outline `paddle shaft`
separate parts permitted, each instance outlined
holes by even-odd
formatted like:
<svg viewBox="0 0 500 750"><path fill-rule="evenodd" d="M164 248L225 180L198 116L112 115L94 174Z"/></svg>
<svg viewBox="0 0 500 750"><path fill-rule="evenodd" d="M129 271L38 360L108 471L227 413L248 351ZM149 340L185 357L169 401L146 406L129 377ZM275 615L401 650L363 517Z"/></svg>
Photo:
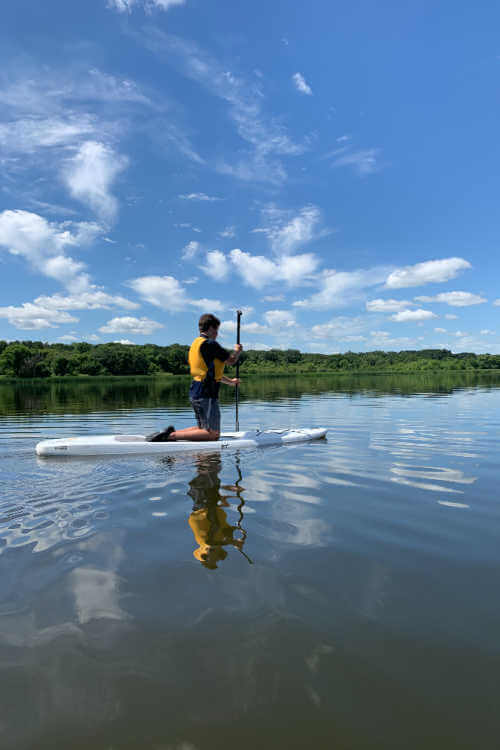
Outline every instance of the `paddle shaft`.
<svg viewBox="0 0 500 750"><path fill-rule="evenodd" d="M239 387L240 386L236 385L235 390L235 406L236 412L235 429L237 433L239 430ZM237 344L240 345L240 337L241 322L242 311L237 309ZM236 363L236 377L239 378L239 358Z"/></svg>

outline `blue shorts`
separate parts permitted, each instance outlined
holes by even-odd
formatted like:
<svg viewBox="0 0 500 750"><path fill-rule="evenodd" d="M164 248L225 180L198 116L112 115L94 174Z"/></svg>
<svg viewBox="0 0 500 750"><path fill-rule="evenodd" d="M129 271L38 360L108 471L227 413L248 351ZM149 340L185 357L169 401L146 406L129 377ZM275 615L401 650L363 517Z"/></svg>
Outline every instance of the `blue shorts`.
<svg viewBox="0 0 500 750"><path fill-rule="evenodd" d="M214 398L202 398L200 399L191 399L191 403L196 417L197 423L199 428L213 431L220 432L221 417L218 399Z"/></svg>

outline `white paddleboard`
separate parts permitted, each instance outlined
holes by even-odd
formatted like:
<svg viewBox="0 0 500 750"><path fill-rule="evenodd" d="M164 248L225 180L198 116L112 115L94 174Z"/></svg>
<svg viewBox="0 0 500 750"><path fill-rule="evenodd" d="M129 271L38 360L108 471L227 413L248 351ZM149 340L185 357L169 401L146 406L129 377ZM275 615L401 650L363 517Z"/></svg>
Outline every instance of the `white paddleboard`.
<svg viewBox="0 0 500 750"><path fill-rule="evenodd" d="M190 441L148 442L143 435L90 435L77 437L43 440L36 445L37 456L57 456L61 457L136 454L156 454L167 455L183 452L209 452L230 450L249 449L273 445L281 445L314 440L325 437L328 429L323 428L252 431L222 433L218 441Z"/></svg>

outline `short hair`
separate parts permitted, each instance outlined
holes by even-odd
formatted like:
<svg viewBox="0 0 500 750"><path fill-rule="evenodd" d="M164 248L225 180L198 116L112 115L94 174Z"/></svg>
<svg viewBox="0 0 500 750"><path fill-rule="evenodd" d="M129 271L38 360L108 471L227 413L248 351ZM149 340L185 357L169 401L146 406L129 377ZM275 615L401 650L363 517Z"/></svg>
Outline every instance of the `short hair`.
<svg viewBox="0 0 500 750"><path fill-rule="evenodd" d="M211 314L204 314L200 317L198 325L200 333L204 333L211 327L218 328L220 325L220 321L215 315Z"/></svg>

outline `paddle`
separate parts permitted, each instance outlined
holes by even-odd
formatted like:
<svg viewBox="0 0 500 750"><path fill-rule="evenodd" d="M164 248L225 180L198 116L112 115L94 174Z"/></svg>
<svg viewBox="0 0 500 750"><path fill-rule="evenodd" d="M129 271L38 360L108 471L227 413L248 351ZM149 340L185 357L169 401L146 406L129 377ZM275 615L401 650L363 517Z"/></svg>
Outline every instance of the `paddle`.
<svg viewBox="0 0 500 750"><path fill-rule="evenodd" d="M235 430L239 433L239 387L240 386L236 385L235 390L235 397L236 419ZM240 329L241 325L240 323L242 314L242 310L237 310L237 344L240 345ZM239 378L239 358L236 363L236 377Z"/></svg>

